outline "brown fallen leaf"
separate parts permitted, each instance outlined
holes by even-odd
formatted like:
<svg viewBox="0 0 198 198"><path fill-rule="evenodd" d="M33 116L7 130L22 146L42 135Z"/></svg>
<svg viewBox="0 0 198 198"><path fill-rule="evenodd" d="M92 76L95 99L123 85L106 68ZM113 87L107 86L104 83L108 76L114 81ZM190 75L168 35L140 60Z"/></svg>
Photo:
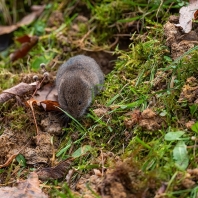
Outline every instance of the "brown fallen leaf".
<svg viewBox="0 0 198 198"><path fill-rule="evenodd" d="M0 95L0 103L3 103L12 98L16 96L23 96L23 95L28 93L33 92L33 89L34 91L36 87L36 83L33 83L29 84L21 82L17 85L9 89L3 91Z"/></svg>
<svg viewBox="0 0 198 198"><path fill-rule="evenodd" d="M34 97L37 101L43 101L48 100L53 101L57 101L57 92L56 87L52 84L47 84L45 85L41 88L38 90L37 91Z"/></svg>
<svg viewBox="0 0 198 198"><path fill-rule="evenodd" d="M23 18L18 23L10 25L11 26L0 26L0 35L6 34L10 33L14 31L20 27L25 25L29 25L31 23L42 13L45 7L45 5L35 5L31 7L31 8L33 12L28 15L27 15Z"/></svg>
<svg viewBox="0 0 198 198"><path fill-rule="evenodd" d="M34 36L30 38L30 42L26 42L22 44L20 48L15 51L15 52L10 55L10 60L13 62L20 58L22 58L27 55L27 54L31 49L32 47L38 43L39 38L36 36Z"/></svg>
<svg viewBox="0 0 198 198"><path fill-rule="evenodd" d="M0 165L0 168L3 168L9 166L15 158L19 153L15 154L13 154L4 164Z"/></svg>
<svg viewBox="0 0 198 198"><path fill-rule="evenodd" d="M53 179L57 179L61 178L66 175L71 168L71 165L73 161L73 158L69 158L59 163L57 166L53 167L44 168L40 170L37 171L37 172L39 179L44 180Z"/></svg>
<svg viewBox="0 0 198 198"><path fill-rule="evenodd" d="M15 24L16 25L4 26L0 26L0 35L7 34L8 34L14 31L19 27Z"/></svg>
<svg viewBox="0 0 198 198"><path fill-rule="evenodd" d="M194 14L194 19L197 20L198 18L198 10L196 10L196 12Z"/></svg>
<svg viewBox="0 0 198 198"><path fill-rule="evenodd" d="M37 106L41 106L47 111L56 111L60 110L56 107L59 106L58 101L57 103L56 98L53 94L57 93L56 92L56 90L55 86L53 87L49 84L46 85L41 88L42 80L41 83L38 85L40 89L35 91L32 98L30 98L27 102L26 100L26 105L30 107L32 112L33 117L36 129L37 135L39 134L39 131L35 115L33 104L36 104ZM50 98L50 94L52 94L51 97L52 100L46 100L46 98ZM56 101L53 101L54 100Z"/></svg>
<svg viewBox="0 0 198 198"><path fill-rule="evenodd" d="M30 42L31 37L28 36L28 35L24 35L22 36L15 39L15 40L21 43Z"/></svg>
<svg viewBox="0 0 198 198"><path fill-rule="evenodd" d="M50 84L47 84L45 85L39 89L37 91L34 95L32 99L30 99L35 101L35 102L38 106L42 106L46 111L58 111L60 110L56 107L59 107L59 105L57 101L57 91L55 86ZM28 101L27 102L28 104Z"/></svg>
<svg viewBox="0 0 198 198"><path fill-rule="evenodd" d="M41 101L40 103L45 110L48 111L59 111L59 108L56 108L60 106L59 105L57 101L44 100L46 101Z"/></svg>
<svg viewBox="0 0 198 198"><path fill-rule="evenodd" d="M34 21L43 11L45 7L45 5L33 5L31 8L31 9L33 12L26 16L20 21L17 23L17 26L22 27L20 26L28 25Z"/></svg>
<svg viewBox="0 0 198 198"><path fill-rule="evenodd" d="M47 198L48 196L43 192L42 191L39 187L39 183L38 176L35 172L31 172L27 180L21 181L19 182L17 187L4 187L0 188L0 197L2 198L6 198L10 197L15 198L22 198L20 197L30 198L34 197L39 198Z"/></svg>
<svg viewBox="0 0 198 198"><path fill-rule="evenodd" d="M176 25L181 27L182 27L182 28L185 33L189 33L192 29L192 21L194 18L194 16L196 12L198 9L198 1L196 0L189 0L189 5L187 6L182 7L179 12L180 14L179 20L179 24Z"/></svg>

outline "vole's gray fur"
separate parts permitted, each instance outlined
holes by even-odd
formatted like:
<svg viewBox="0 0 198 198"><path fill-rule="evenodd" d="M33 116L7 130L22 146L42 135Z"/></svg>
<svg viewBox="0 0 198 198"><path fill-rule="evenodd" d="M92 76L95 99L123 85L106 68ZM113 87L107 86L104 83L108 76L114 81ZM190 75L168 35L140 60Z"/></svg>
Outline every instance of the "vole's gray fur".
<svg viewBox="0 0 198 198"><path fill-rule="evenodd" d="M58 93L58 100L60 107L68 113L75 118L78 118L82 116L90 105L94 97L101 89L104 82L104 76L99 66L93 58L83 55L78 55L71 58L62 65L58 70L56 77L56 85Z"/></svg>

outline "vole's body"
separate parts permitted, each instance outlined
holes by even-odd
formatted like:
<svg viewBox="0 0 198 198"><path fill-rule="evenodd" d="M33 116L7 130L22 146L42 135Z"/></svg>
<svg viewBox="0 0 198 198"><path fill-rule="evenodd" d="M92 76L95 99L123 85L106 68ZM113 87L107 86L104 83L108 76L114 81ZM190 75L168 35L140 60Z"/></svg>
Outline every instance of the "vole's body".
<svg viewBox="0 0 198 198"><path fill-rule="evenodd" d="M78 118L82 116L90 105L95 95L101 90L104 80L104 76L99 66L94 59L87 56L82 55L78 55L71 58L62 65L58 70L56 78L56 85L58 93L58 100L60 107L75 118Z"/></svg>

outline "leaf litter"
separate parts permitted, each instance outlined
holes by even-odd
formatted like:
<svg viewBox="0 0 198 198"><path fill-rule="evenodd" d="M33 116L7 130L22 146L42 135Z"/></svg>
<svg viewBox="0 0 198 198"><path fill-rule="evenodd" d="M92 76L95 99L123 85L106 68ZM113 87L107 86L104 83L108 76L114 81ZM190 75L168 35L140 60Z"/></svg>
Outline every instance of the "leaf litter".
<svg viewBox="0 0 198 198"><path fill-rule="evenodd" d="M53 154L53 146L51 141L52 137L49 133L45 133L40 130L40 126L37 125L36 116L37 118L38 109L42 104L46 104L44 108L46 111L54 109L50 106L58 106L57 100L55 96L56 90L51 90L53 86L48 83L41 88L38 82L28 84L26 83L21 83L9 89L4 91L1 95L2 102L9 100L14 96L19 96L24 101L25 98L36 90L37 90L35 94L35 98L31 98L24 103L29 106L32 110L36 128L36 134L34 129L30 133L26 133L26 131L21 131L23 132L13 134L11 129L8 125L0 137L1 144L0 149L1 153L0 158L1 167L7 167L20 152L25 158L27 164L50 163L49 159ZM55 129L52 135L57 131L61 133L61 127L57 120ZM28 144L24 144L28 138L34 136ZM38 105L37 110L34 104ZM38 90L35 88L40 87ZM32 117L29 113L28 115ZM45 99L48 97L48 100ZM51 91L49 95L50 89ZM33 112L36 111L36 113Z"/></svg>
<svg viewBox="0 0 198 198"><path fill-rule="evenodd" d="M166 38L166 44L171 50L171 57L174 59L176 59L181 56L190 49L197 45L198 35L198 29L196 28L195 28L187 33L182 32L182 31L179 27L175 26L175 21L178 21L179 19L179 18L175 16L171 16L170 15L169 20L164 26L164 34Z"/></svg>
<svg viewBox="0 0 198 198"><path fill-rule="evenodd" d="M10 33L14 31L20 27L22 27L22 26L31 24L40 14L44 11L45 5L35 5L31 7L32 11L33 12L28 15L27 15L18 22L15 24L13 24L9 26L0 26L0 35L6 34Z"/></svg>
<svg viewBox="0 0 198 198"><path fill-rule="evenodd" d="M10 60L13 62L19 59L20 58L22 58L28 54L28 53L32 48L33 47L38 43L39 38L36 36L32 36L27 42L23 42L21 46L21 47L11 54L10 55Z"/></svg>
<svg viewBox="0 0 198 198"><path fill-rule="evenodd" d="M149 177L142 172L140 164L132 163L127 167L126 159L123 164L113 168L104 168L103 165L101 169L91 171L86 175L82 176L77 183L76 188L72 188L79 196L84 195L92 197L94 193L103 197L109 198L112 197L153 197L156 189L160 189L161 184L158 177L154 175ZM29 145L21 152L25 157L27 161L27 164L35 165L39 163L47 164L49 167L52 163L53 157L55 150L58 146L59 142L53 142L53 137L57 135L52 132L50 134L48 127L51 122L51 118L46 117L40 107L41 102L46 100L46 92L51 90L47 88L40 88L42 89L37 91L37 96L35 95L33 100L39 105L35 107L36 114L36 119L39 120L39 129L37 135L34 130L27 134L31 137L34 135L34 137ZM135 129L137 124L145 130L154 131L158 130L165 126L163 116L157 113L152 108L148 108L142 111L138 110L126 113L124 116L131 116L124 121L124 125L129 129ZM28 136L24 131L20 135L14 134L11 129L7 131L2 132L8 135L7 143L8 148L6 144L2 144L2 148L6 148L7 152L6 155L2 149L1 161L5 163L5 156L9 158L13 152L9 152L9 149L15 151L20 151L19 149L28 140L23 138ZM62 167L61 163L55 166L45 168L40 170L40 178L45 180L51 178L55 179L64 177L70 168L71 164L67 162ZM183 34L177 29L172 28L170 33L168 29L166 34L168 46L174 51L174 45L168 42L173 40L173 44L186 37L178 38ZM113 117L108 114L109 109L104 107L100 108L100 107L93 112L99 117L102 116L105 121L110 119ZM157 90L160 90L166 87L166 79L170 74L169 72L160 79L156 77ZM192 174L188 183L193 183L193 185L185 185L192 188L194 185L193 181L196 177ZM105 163L99 157L98 160L98 164ZM177 54L171 56L176 59L180 56ZM189 49L195 45L189 45L185 51L185 52ZM56 95L54 90L52 92L52 98ZM114 162L122 160L115 157ZM158 191L163 194L164 190L164 186L163 189ZM80 28L76 27L76 31L78 32ZM30 112L27 117L31 118ZM80 47L86 49L84 45ZM16 140L20 140L18 145ZM178 34L175 38L175 32ZM54 103L48 106L54 106ZM195 37L192 36L194 42ZM15 141L12 139L14 135ZM146 177L148 181L144 181ZM61 128L59 124L59 131ZM60 19L60 25L62 22ZM170 35L173 37L168 37ZM90 192L89 196L88 190ZM131 161L130 157L129 161Z"/></svg>
<svg viewBox="0 0 198 198"><path fill-rule="evenodd" d="M192 27L192 23L193 19L196 19L196 15L195 14L198 9L198 1L196 0L189 0L189 5L187 6L182 7L179 12L180 14L179 20L179 24L176 25L181 27L182 27L182 28L185 33L189 33L191 31Z"/></svg>
<svg viewBox="0 0 198 198"><path fill-rule="evenodd" d="M24 197L29 198L33 197L42 198L47 198L48 196L40 189L39 184L40 183L38 179L38 175L34 172L33 172L29 175L28 179L19 181L17 186L15 187L4 187L0 188L0 197L3 198L11 197L14 198L19 198Z"/></svg>

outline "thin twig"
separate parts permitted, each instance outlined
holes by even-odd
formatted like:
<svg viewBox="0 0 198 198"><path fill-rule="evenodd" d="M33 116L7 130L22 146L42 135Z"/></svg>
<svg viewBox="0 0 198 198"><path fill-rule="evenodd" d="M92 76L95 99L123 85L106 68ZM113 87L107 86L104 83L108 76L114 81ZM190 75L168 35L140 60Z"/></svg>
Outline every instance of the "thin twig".
<svg viewBox="0 0 198 198"><path fill-rule="evenodd" d="M31 139L30 139L23 148L22 148L15 154L14 154L10 157L8 159L4 164L0 165L0 168L3 168L9 166L13 160L13 158L14 160L16 156L19 155L19 154L29 143Z"/></svg>
<svg viewBox="0 0 198 198"><path fill-rule="evenodd" d="M102 150L101 151L102 164L102 178L104 175L104 159Z"/></svg>
<svg viewBox="0 0 198 198"><path fill-rule="evenodd" d="M33 98L34 96L38 90L41 86L46 77L47 76L44 76L41 82L36 85L36 88L33 94L32 95Z"/></svg>
<svg viewBox="0 0 198 198"><path fill-rule="evenodd" d="M80 41L79 44L80 42L80 47L82 47L84 41L90 34L92 32L95 30L96 26L95 26L87 32Z"/></svg>
<svg viewBox="0 0 198 198"><path fill-rule="evenodd" d="M32 112L35 125L36 129L36 135L40 134L39 133L38 127L35 115L33 107L33 104L28 105L30 106Z"/></svg>

